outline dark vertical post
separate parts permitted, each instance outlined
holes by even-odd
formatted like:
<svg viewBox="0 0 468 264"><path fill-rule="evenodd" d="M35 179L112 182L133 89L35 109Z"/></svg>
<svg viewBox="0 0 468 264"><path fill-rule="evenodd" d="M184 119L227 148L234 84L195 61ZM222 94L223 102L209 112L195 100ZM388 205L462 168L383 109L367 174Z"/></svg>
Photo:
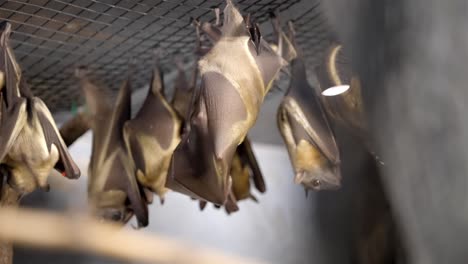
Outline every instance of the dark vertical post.
<svg viewBox="0 0 468 264"><path fill-rule="evenodd" d="M466 28L468 21L468 5L466 0L451 0L445 1L427 0L383 0L379 1L365 0L325 0L327 12L343 41L353 53L353 61L362 79L369 120L374 141L387 165L381 168L384 183L392 205L396 212L411 263L465 263L468 258L466 247L468 240L468 124L466 116L468 112L468 32Z"/></svg>

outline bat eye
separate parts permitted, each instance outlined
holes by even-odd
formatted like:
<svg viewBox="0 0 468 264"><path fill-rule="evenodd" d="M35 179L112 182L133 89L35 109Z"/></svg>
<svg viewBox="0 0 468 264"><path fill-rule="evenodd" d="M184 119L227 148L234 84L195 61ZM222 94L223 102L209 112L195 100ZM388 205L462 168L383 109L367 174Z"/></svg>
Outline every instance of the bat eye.
<svg viewBox="0 0 468 264"><path fill-rule="evenodd" d="M312 186L315 188L319 187L321 183L319 179L314 179L312 182Z"/></svg>
<svg viewBox="0 0 468 264"><path fill-rule="evenodd" d="M123 214L121 211L113 209L108 209L103 212L102 211L101 217L106 220L110 221L114 221L117 222L122 220L123 218Z"/></svg>
<svg viewBox="0 0 468 264"><path fill-rule="evenodd" d="M114 213L111 215L111 219L114 221L120 221L122 218L122 214L120 212L116 212L117 213Z"/></svg>

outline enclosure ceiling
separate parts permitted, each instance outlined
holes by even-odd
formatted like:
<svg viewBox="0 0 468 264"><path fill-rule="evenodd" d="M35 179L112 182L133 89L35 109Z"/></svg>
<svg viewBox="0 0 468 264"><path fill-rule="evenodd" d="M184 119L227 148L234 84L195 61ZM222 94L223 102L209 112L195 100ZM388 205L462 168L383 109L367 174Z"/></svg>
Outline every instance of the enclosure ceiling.
<svg viewBox="0 0 468 264"><path fill-rule="evenodd" d="M172 59L175 54L181 54L187 62L192 60L195 40L195 31L190 22L192 18L198 18L203 21L214 21L213 6L223 6L225 0L42 0L6 0L0 2L0 18L11 23L13 28L12 45L26 77L33 88L34 93L42 98L52 111L69 110L73 105L81 103L81 94L73 74L75 68L80 65L86 65L110 88L114 91L118 88L126 73L130 59L134 59L137 64L137 70L132 87L141 87L148 83L150 76L149 70L153 57L153 50L158 47L164 51L163 65L166 72L174 69ZM291 18L295 21L299 43L303 50L310 70L314 66L326 46L330 34L325 20L321 14L319 2L310 0L240 0L235 2L245 14L250 13L260 23L265 39L270 40L272 35L269 23L269 11L274 10L281 11L283 23Z"/></svg>

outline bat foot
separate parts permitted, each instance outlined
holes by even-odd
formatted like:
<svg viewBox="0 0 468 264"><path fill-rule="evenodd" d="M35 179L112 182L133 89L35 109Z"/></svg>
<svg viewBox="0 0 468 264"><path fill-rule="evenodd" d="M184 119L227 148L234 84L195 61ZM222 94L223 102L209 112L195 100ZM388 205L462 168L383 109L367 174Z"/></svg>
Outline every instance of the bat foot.
<svg viewBox="0 0 468 264"><path fill-rule="evenodd" d="M200 211L203 211L205 208L207 204L207 202L205 201L200 201L199 203L199 207Z"/></svg>
<svg viewBox="0 0 468 264"><path fill-rule="evenodd" d="M253 195L251 193L250 196L249 196L251 200L252 200L257 203L258 203L258 199Z"/></svg>
<svg viewBox="0 0 468 264"><path fill-rule="evenodd" d="M165 198L164 197L160 197L160 204L163 205L164 205L165 201Z"/></svg>

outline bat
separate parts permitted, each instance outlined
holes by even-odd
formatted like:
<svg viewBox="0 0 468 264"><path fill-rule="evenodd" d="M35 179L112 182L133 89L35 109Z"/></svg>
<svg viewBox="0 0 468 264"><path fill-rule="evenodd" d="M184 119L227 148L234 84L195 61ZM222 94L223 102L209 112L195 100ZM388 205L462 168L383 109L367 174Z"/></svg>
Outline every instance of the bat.
<svg viewBox="0 0 468 264"><path fill-rule="evenodd" d="M305 65L300 52L295 41L295 35L292 23L290 21L289 26L290 39L297 51L298 56L291 61L291 79L289 87L279 107L277 115L277 122L282 137L287 147L288 153L295 172L295 183L303 185L306 189L319 190L335 189L340 186L341 182L339 150L332 130L321 103L319 96L316 92L309 84L307 80Z"/></svg>
<svg viewBox="0 0 468 264"><path fill-rule="evenodd" d="M251 150L249 141L247 138L238 148L234 157L230 174L232 175L233 183L232 189L233 195L229 195L230 198L225 207L226 211L230 213L238 210L237 201L249 198L256 199L250 192L250 180L252 176L255 181L259 183L260 188L264 193L265 189L265 184L256 160ZM179 60L175 60L179 73L176 82L173 104L174 108L180 115L185 117L183 122L186 122L188 115L188 109L190 105L192 92L196 84L197 72L197 67L194 68L190 84L187 81L184 70ZM217 21L214 27L209 23L203 23L204 27L203 32L211 35L210 39L214 42L220 38L221 33L217 34L216 32L220 32L219 27L219 9L215 9ZM202 24L196 21L197 33L197 44L196 55L200 50L204 50L203 54L206 54L210 48L200 49L201 42L199 29ZM206 201L199 201L200 210L203 210L207 204Z"/></svg>
<svg viewBox="0 0 468 264"><path fill-rule="evenodd" d="M22 74L9 43L11 31L11 25L3 21L0 25L0 70L1 74L0 101L0 165L9 172L8 183L22 195L28 194L38 188L49 190L47 178L53 168L57 169L66 177L70 179L77 179L80 175L80 171L70 155L66 146L61 137L51 113L43 101L32 94Z"/></svg>
<svg viewBox="0 0 468 264"><path fill-rule="evenodd" d="M201 84L194 97L196 103L191 116L189 128L182 138L181 142L174 153L168 178L168 187L174 190L198 199L208 201L218 205L224 205L231 191L232 180L229 174L232 160L238 145L242 143L249 129L254 125L262 103L280 69L285 65L284 61L262 38L257 24L243 18L232 2L228 0L224 12L224 22L221 28L221 36L208 53L199 60L198 65L201 78Z"/></svg>
<svg viewBox="0 0 468 264"><path fill-rule="evenodd" d="M125 123L130 119L131 111L131 98L130 75L121 87L114 106L108 99L103 90L96 86L83 69L76 72L81 84L92 119L91 123L93 134L91 159L88 170L88 199L94 215L103 220L124 223L128 222L132 216L136 216L139 228L148 225L148 216L147 199L144 192L139 185L135 176L135 169L126 148L123 132Z"/></svg>
<svg viewBox="0 0 468 264"><path fill-rule="evenodd" d="M163 203L164 196L168 189L165 186L168 170L173 152L180 140L181 126L181 119L165 98L162 92L164 88L163 76L158 63L156 63L153 73L151 85L143 105L133 120L127 121L124 127L124 135L127 148L135 164L137 179L141 185L157 194ZM181 90L185 87L178 87L177 92L179 95L178 99L187 100L186 94L191 90L184 91L184 97L181 97ZM179 106L184 107L183 101L177 101ZM179 80L178 85L184 85L183 80ZM179 109L182 113L185 110Z"/></svg>

